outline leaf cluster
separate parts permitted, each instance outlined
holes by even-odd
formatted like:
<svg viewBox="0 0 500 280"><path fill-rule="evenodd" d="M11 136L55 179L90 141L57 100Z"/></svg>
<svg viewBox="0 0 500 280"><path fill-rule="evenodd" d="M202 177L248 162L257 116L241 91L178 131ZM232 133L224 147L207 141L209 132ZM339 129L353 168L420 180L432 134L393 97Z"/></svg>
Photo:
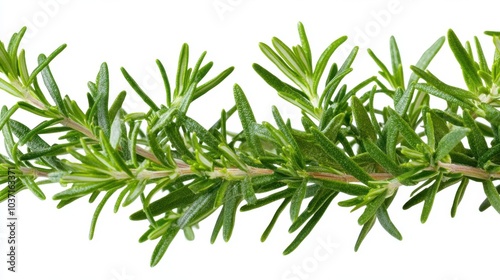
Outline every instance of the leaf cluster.
<svg viewBox="0 0 500 280"><path fill-rule="evenodd" d="M93 237L97 220L105 204L113 197L115 212L129 205L142 205L130 218L134 220L146 220L149 225L138 241L158 240L151 261L152 267L158 263L180 231L191 241L198 224L210 215L217 215L211 239L212 244L220 234L226 242L232 236L238 211L245 212L276 203L276 209L260 239L265 242L279 218L287 210L291 224L288 232L298 232L283 254L292 253L308 235L333 203L359 211L358 220L361 230L355 246L356 250L377 222L394 238L403 239L389 215L389 209L400 187L411 187L413 192L403 209L422 204L421 221L427 222L438 192L448 188L456 188L456 194L451 204L451 216L455 216L459 205L471 181L478 181L483 185L485 200L479 208L483 211L491 206L500 213L500 186L494 186L500 177L500 94L500 34L487 31L497 47L490 68L478 39L474 37L475 51L469 42L463 44L452 30L432 44L410 69L409 80L405 78L401 56L396 40L390 37L390 63L384 63L371 49L367 52L381 71L350 87L342 81L350 73L359 50L356 46L342 63L330 62L335 52L347 38L342 37L332 42L315 61L303 24L298 24L300 44L291 47L278 38L259 45L264 55L282 73L274 73L259 64L253 64L254 70L278 95L300 109L302 116L300 124L284 119L277 107L272 107L273 121L258 123L245 93L239 85L234 86L234 106L220 112L220 118L211 126L205 127L189 116L190 105L218 85L234 70L230 67L207 80L213 62L204 63L205 52L191 66L188 45L182 45L174 80L170 79L162 62L156 61L166 91L163 104L153 100L125 68L120 70L133 91L148 107L148 112L127 112L123 107L127 93L122 91L112 98L107 63L102 64L95 79L88 83L87 104L82 105L62 94L49 67L66 46L62 45L48 56L41 54L34 70L28 71L25 50L18 50L26 28L13 35L7 47L0 41L0 90L19 98L18 102L9 107L3 104L0 114L0 127L7 155L0 155L0 184L7 185L7 170L12 169L20 178L15 185L15 193L27 189L44 200L43 185L57 183L65 189L53 196L60 209L83 197L97 204L88 236ZM445 83L427 69L446 41L462 70L465 88ZM35 124L14 120L18 109L34 114L40 122ZM226 125L231 116L239 119L242 129L237 131ZM383 95L393 103L382 107L376 101L377 95ZM444 101L445 109L430 102L436 98ZM0 193L0 200L5 200L9 191L7 186Z"/></svg>

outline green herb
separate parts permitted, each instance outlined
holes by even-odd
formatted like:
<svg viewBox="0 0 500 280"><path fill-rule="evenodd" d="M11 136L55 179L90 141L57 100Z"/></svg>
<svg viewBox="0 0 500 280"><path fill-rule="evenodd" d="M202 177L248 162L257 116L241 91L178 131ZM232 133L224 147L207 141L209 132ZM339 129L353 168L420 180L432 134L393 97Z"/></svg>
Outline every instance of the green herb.
<svg viewBox="0 0 500 280"><path fill-rule="evenodd" d="M302 122L298 124L282 118L279 108L272 106L273 122L258 123L245 91L238 85L234 85L235 106L221 111L219 121L207 128L189 116L190 105L217 86L233 71L233 66L215 75L210 74L213 62L204 63L205 53L191 66L188 45L182 45L175 78L169 75L160 61L156 61L165 87L165 104L159 104L146 93L127 70L121 69L125 79L149 108L147 112L126 112L123 108L127 94L124 90L112 101L108 66L101 64L95 81L88 82L87 105L79 104L67 96L63 96L48 65L67 47L63 45L48 55L39 54L37 67L30 72L26 64L26 52L18 48L26 29L16 33L8 44L0 43L0 90L19 99L18 103L2 106L0 113L0 128L7 155L0 155L0 184L7 185L9 170L20 176L14 192L27 189L40 199L46 199L43 190L48 183L58 183L64 188L53 196L60 208L84 197L93 203L103 194L91 219L90 239L94 234L99 215L108 201L113 200L115 213L121 207L142 205L130 216L131 220L146 220L150 223L139 241L158 240L150 265L156 265L181 230L189 241L194 238L194 228L212 213L219 213L210 241L215 242L219 234L228 242L236 225L238 209L245 212L273 204L276 209L260 239L265 241L283 212L287 209L292 223L289 232L299 232L283 254L293 252L313 229L337 197L349 197L334 204L361 210L358 219L361 230L355 246L357 251L371 229L378 224L397 240L403 237L389 216L389 208L400 187L414 189L403 209L422 204L421 222L428 221L437 193L446 188L456 188L456 194L451 207L451 216L455 216L470 181L482 182L486 200L480 205L480 211L491 207L500 212L499 180L500 176L500 53L496 49L490 68L478 39L474 38L478 58L473 57L470 44L461 42L451 29L447 35L449 47L462 71L466 89L445 83L427 69L446 40L442 37L426 50L414 66L404 66L395 37L390 39L390 61L385 63L370 49L368 53L380 69L379 76L370 76L352 85L341 84L352 70L351 66L359 50L356 46L341 64L329 62L336 51L346 40L346 36L335 40L315 59L303 25L298 26L300 44L292 46L275 37L270 44L260 43L260 49L281 73L274 73L258 64L253 65L256 72L278 95L301 110ZM374 100L380 93L393 100L393 106L380 107ZM35 115L36 123L15 120L21 110ZM226 125L231 117L240 119L242 130L238 131ZM444 109L430 104L435 97L444 100L447 105ZM500 32L486 32L498 46ZM0 191L0 200L5 201L9 190L7 186ZM46 142L45 135L55 135L53 143Z"/></svg>

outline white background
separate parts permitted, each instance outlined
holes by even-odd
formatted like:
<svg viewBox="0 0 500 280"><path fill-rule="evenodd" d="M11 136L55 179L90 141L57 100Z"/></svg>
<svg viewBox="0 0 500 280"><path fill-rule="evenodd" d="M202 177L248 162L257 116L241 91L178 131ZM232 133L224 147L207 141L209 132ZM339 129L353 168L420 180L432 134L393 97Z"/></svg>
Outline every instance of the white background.
<svg viewBox="0 0 500 280"><path fill-rule="evenodd" d="M120 76L119 67L124 66L159 103L165 102L153 59L162 59L172 80L181 43L190 43L192 61L204 50L208 51L207 59L215 62L214 71L220 71L231 65L237 66L235 72L218 88L196 103L189 112L206 126L215 121L221 109L232 106L232 85L237 82L243 87L253 105L258 121L271 120L270 106L277 103L285 116L296 120L299 116L294 108L280 102L273 92L250 68L255 61L277 72L259 51L258 42L269 42L274 35L291 44L299 43L296 28L298 20L305 24L315 59L330 42L343 35L350 35L349 44L362 46L349 81L361 80L375 74L377 69L366 53L366 47L372 48L384 61L388 62L388 41L393 34L398 40L404 63L408 66L416 62L423 51L450 28L454 29L462 40L479 37L490 59L493 53L490 38L482 34L486 30L499 30L498 17L499 4L495 1L363 1L251 1L243 0L167 1L97 1L51 0L29 1L1 0L0 5L0 38L4 42L24 25L30 27L23 46L27 51L32 70L39 52L49 53L63 42L69 46L51 67L63 93L84 102L87 81L94 79L102 61L108 62L111 74L111 86L114 95L123 89L129 91L128 110L140 111L146 109ZM274 204L262 210L239 214L232 240L226 244L220 239L213 245L208 244L214 217L202 222L195 241L189 242L178 236L159 265L153 269L148 266L155 243L138 244L137 239L147 227L146 223L128 221L128 215L138 209L139 205L135 204L112 214L111 203L105 207L98 222L95 239L88 241L88 228L95 205L81 201L57 211L53 200L39 201L26 191L18 196L19 230L18 273L6 272L5 261L5 203L0 208L1 228L0 243L0 279L16 280L39 279L83 279L108 280L173 279L401 279L457 280L497 278L500 224L500 216L492 209L480 214L477 209L484 196L480 185L473 184L469 188L456 218L451 220L449 213L455 187L439 194L429 221L423 226L419 220L421 205L405 212L400 208L409 196L409 190L402 189L391 208L392 218L404 236L403 242L396 241L376 225L357 254L352 250L360 228L356 222L359 212L352 213L333 204L307 240L292 255L282 256L281 252L293 238L286 232L290 223L286 211L266 243L260 243L259 238L278 205ZM430 68L438 76L455 85L463 86L458 66L446 44ZM60 186L52 185L44 189L48 197L61 190ZM16 101L3 93L0 104L12 105ZM332 57L338 61L347 55L343 48ZM17 115L18 120L30 115Z"/></svg>

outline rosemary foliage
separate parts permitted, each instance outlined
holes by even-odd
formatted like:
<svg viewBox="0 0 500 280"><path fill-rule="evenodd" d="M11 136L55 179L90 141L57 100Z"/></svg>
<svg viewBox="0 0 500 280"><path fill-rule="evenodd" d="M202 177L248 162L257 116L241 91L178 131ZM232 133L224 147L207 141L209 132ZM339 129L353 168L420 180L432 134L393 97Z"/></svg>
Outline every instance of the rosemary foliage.
<svg viewBox="0 0 500 280"><path fill-rule="evenodd" d="M490 67L478 39L474 38L474 49L469 42L462 43L452 30L429 47L413 66L407 80L395 38L390 39L390 62L384 63L371 50L367 51L380 69L379 73L351 86L343 84L343 79L349 74L358 51L356 46L340 64L330 62L332 54L347 38L342 37L334 41L314 60L303 24L298 24L300 45L290 46L277 38L259 45L263 53L281 73L275 74L258 64L252 65L256 72L278 95L301 110L302 122L293 124L282 117L278 108L272 107L273 122L258 123L242 88L234 85L235 106L221 112L219 121L206 128L188 115L190 105L218 85L233 71L232 66L208 79L213 62L204 63L205 52L192 64L189 59L189 45L182 45L175 76L169 76L161 62L156 60L165 88L165 98L162 104L152 100L126 69L120 69L132 89L149 107L148 112L127 112L123 108L127 92L120 92L114 100L110 99L109 72L105 62L101 65L95 80L88 83L87 104L83 106L61 92L48 66L67 45L63 45L48 55L39 55L37 68L28 71L25 51L19 49L25 28L14 34L7 45L0 41L0 90L20 99L17 103L1 106L0 125L7 154L0 156L0 184L7 185L9 169L20 178L15 185L15 193L27 189L41 200L46 198L43 191L46 185L57 183L64 188L53 197L61 208L84 197L98 204L92 219L89 237L93 237L98 217L105 204L113 199L115 211L138 200L143 206L130 216L131 220L147 220L150 224L138 241L158 240L151 261L152 267L158 263L181 230L187 239L194 239L194 228L209 215L218 215L210 242L214 242L220 234L226 242L231 238L238 211L250 211L276 202L276 211L260 240L265 241L279 217L284 213L291 221L289 231L298 234L283 254L289 254L298 247L341 193L351 198L337 202L339 206L359 210L358 220L361 230L355 246L356 251L376 222L396 239L403 239L387 211L401 186L415 190L403 209L422 204L421 222L428 220L437 193L447 188L456 188L456 194L451 206L451 217L455 216L459 205L471 181L481 182L486 198L480 207L481 212L490 206L500 213L500 185L495 185L500 177L500 33L488 31L496 47ZM466 88L447 84L426 69L447 40L462 72ZM27 123L15 119L19 109L35 115L38 123ZM382 107L374 101L377 95L386 95L394 104ZM241 132L227 127L227 120L238 117L242 126ZM431 106L431 97L445 100L446 108ZM6 200L10 188L6 187L0 192L0 201ZM47 143L47 134L57 140Z"/></svg>

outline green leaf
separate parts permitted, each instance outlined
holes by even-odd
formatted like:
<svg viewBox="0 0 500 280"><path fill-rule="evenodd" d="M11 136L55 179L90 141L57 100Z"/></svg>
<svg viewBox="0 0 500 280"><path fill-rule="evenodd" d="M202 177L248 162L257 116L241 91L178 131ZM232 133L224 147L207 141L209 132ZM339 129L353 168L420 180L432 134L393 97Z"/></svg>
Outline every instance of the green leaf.
<svg viewBox="0 0 500 280"><path fill-rule="evenodd" d="M182 121L181 123L185 126L188 131L196 133L196 134L201 140L212 148L212 149L217 150L219 145L219 142L216 137L196 121L187 116L183 116L181 117Z"/></svg>
<svg viewBox="0 0 500 280"><path fill-rule="evenodd" d="M304 112L317 119L319 119L319 117L316 111L311 103L307 98L301 97L291 94L287 92L278 92L278 95L283 99L290 103L299 108Z"/></svg>
<svg viewBox="0 0 500 280"><path fill-rule="evenodd" d="M321 78L328 62L330 58L336 49L343 43L347 40L347 36L344 36L339 38L330 44L324 51L321 55L316 64L314 69L313 76L313 92L317 92L317 89Z"/></svg>
<svg viewBox="0 0 500 280"><path fill-rule="evenodd" d="M220 212L217 219L213 229L212 234L210 239L210 243L213 244L214 244L221 229L222 229L223 223L223 211L220 211Z"/></svg>
<svg viewBox="0 0 500 280"><path fill-rule="evenodd" d="M122 122L121 113L118 113L114 118L111 123L110 134L109 139L110 137L110 143L113 149L120 149L119 144L121 143L119 142L125 143L129 140L125 137L126 129L125 124ZM121 155L125 156L127 154L122 152L129 151L125 150L121 150L120 156ZM125 158L126 161L129 158Z"/></svg>
<svg viewBox="0 0 500 280"><path fill-rule="evenodd" d="M35 135L27 142L27 146L33 151L48 149L50 147L48 143L43 140L40 136ZM17 121L10 119L9 124L13 132L16 137L21 138L30 132L29 128ZM63 169L61 161L55 157L42 157L43 161L44 160L53 167L60 170Z"/></svg>
<svg viewBox="0 0 500 280"><path fill-rule="evenodd" d="M206 51L204 51L200 56L194 67L190 73L190 77L187 81L189 85L197 84L208 72L211 68L213 64L212 62L207 63L207 64L200 69L201 63L202 65L203 60L206 55Z"/></svg>
<svg viewBox="0 0 500 280"><path fill-rule="evenodd" d="M345 113L341 113L336 116L332 118L330 122L324 126L325 127L321 130L325 135L327 137L333 140L337 139L338 133L339 133L341 128L344 123L345 117ZM310 128L315 126L314 123L308 123L311 125L307 127L308 131Z"/></svg>
<svg viewBox="0 0 500 280"><path fill-rule="evenodd" d="M359 225L363 225L368 222L375 217L376 214L378 210L385 201L386 197L387 190L386 190L380 194L370 202L367 205L364 211L360 217L359 216L358 223Z"/></svg>
<svg viewBox="0 0 500 280"><path fill-rule="evenodd" d="M463 178L456 192L451 210L451 217L455 217L456 215L457 210L460 203L461 202L467 187L469 180L468 178Z"/></svg>
<svg viewBox="0 0 500 280"><path fill-rule="evenodd" d="M150 265L153 267L157 265L164 255L169 246L179 231L180 229L177 225L173 224L167 229L167 230L160 240L155 248L152 256Z"/></svg>
<svg viewBox="0 0 500 280"><path fill-rule="evenodd" d="M399 133L398 129L394 123L396 122L393 118L389 118L389 119L385 125L382 134L383 135L385 131L386 137L386 143L384 152L385 151L386 152L389 159L395 162L397 162L397 158L396 147L398 144L398 139Z"/></svg>
<svg viewBox="0 0 500 280"><path fill-rule="evenodd" d="M304 198L305 198L307 185L307 181L308 180L304 179L301 184L297 187L291 199L290 212L290 217L292 221L292 222L296 220L300 212L301 205Z"/></svg>
<svg viewBox="0 0 500 280"><path fill-rule="evenodd" d="M220 152L229 162L233 164L240 169L244 171L248 171L248 167L241 159L227 144L223 143L220 143L218 147Z"/></svg>
<svg viewBox="0 0 500 280"><path fill-rule="evenodd" d="M183 156L187 157L191 159L195 159L195 157L193 153L188 149L184 141L184 139L181 135L180 136L179 129L174 122L173 124L168 125L165 129L165 133L166 133L171 143L173 148L182 156Z"/></svg>
<svg viewBox="0 0 500 280"><path fill-rule="evenodd" d="M399 176L401 172L401 170L397 163L390 159L388 155L379 148L376 144L369 140L365 140L364 142L363 140L363 145L370 156L388 172L395 176Z"/></svg>
<svg viewBox="0 0 500 280"><path fill-rule="evenodd" d="M443 111L437 110L430 110L431 117L434 130L434 136L436 144L449 132L451 127L449 123L459 126L464 126L462 120L456 115L454 115L450 112L447 113Z"/></svg>
<svg viewBox="0 0 500 280"><path fill-rule="evenodd" d="M312 55L307 36L305 30L304 26L300 21L298 24L298 31L301 42L302 48L304 52L307 63L307 67L310 69L312 69Z"/></svg>
<svg viewBox="0 0 500 280"><path fill-rule="evenodd" d="M249 103L242 89L235 83L234 90L234 96L238 112L244 131L245 137L255 156L263 155L264 151L260 142L260 141L253 131L254 124L256 124L255 118Z"/></svg>
<svg viewBox="0 0 500 280"><path fill-rule="evenodd" d="M377 218L380 223L385 230L392 236L401 241L403 237L399 231L393 223L390 218L387 210L387 206L383 203L378 209L376 215Z"/></svg>
<svg viewBox="0 0 500 280"><path fill-rule="evenodd" d="M441 182L443 177L443 173L439 173L438 177L435 180L435 181L429 189L428 187L428 189L421 216L421 222L424 223L426 222L428 218L434 203L435 197L440 187Z"/></svg>
<svg viewBox="0 0 500 280"><path fill-rule="evenodd" d="M427 138L428 146L432 149L430 150L434 150L436 146L435 132L433 120L432 115L430 112L425 112L424 119L424 125L425 133Z"/></svg>
<svg viewBox="0 0 500 280"><path fill-rule="evenodd" d="M395 39L394 36L391 36L390 41L390 45L391 61L393 74L396 81L396 83L400 88L404 87L404 78L402 70L402 64L399 50Z"/></svg>
<svg viewBox="0 0 500 280"><path fill-rule="evenodd" d="M288 197L286 198L285 198L276 211L267 227L266 228L261 236L261 242L264 242L267 238L271 232L279 217L291 200L292 199Z"/></svg>
<svg viewBox="0 0 500 280"><path fill-rule="evenodd" d="M20 77L23 84L28 84L29 75L27 67L26 59L26 55L24 50L21 50L19 54L18 61L18 65Z"/></svg>
<svg viewBox="0 0 500 280"><path fill-rule="evenodd" d="M447 134L439 141L434 157L435 161L438 162L450 153L461 141L465 137L466 137L471 130L467 128L459 127L453 127L451 131Z"/></svg>
<svg viewBox="0 0 500 280"><path fill-rule="evenodd" d="M287 255L294 251L310 233L319 221L325 212L335 196L330 196L320 208L315 212L313 216L302 229L291 243L283 252L284 255Z"/></svg>
<svg viewBox="0 0 500 280"><path fill-rule="evenodd" d="M122 73L129 84L144 102L154 111L158 111L160 109L159 108L156 104L140 87L137 83L123 67L122 66L121 71Z"/></svg>
<svg viewBox="0 0 500 280"><path fill-rule="evenodd" d="M236 195L236 187L234 187L225 195L229 195L229 197L224 205L222 210L223 212L223 238L225 242L228 242L232 234L234 227L236 214L238 206L241 201L241 196Z"/></svg>
<svg viewBox="0 0 500 280"><path fill-rule="evenodd" d="M387 80L393 88L397 88L397 85L395 81L393 76L387 67L375 54L371 49L367 49L368 53L379 67L382 70L378 73Z"/></svg>
<svg viewBox="0 0 500 280"><path fill-rule="evenodd" d="M66 206L77 200L79 198L73 198L71 199L63 200L59 201L59 202L56 207L58 208L56 209L61 209Z"/></svg>
<svg viewBox="0 0 500 280"><path fill-rule="evenodd" d="M264 55L276 65L280 71L301 88L305 88L306 87L305 82L302 77L301 77L293 70L287 64L282 58L267 45L263 43L260 43L259 46Z"/></svg>
<svg viewBox="0 0 500 280"><path fill-rule="evenodd" d="M246 176L241 182L240 180L241 192L246 202L250 205L256 203L257 199L253 185L251 176Z"/></svg>
<svg viewBox="0 0 500 280"><path fill-rule="evenodd" d="M188 187L193 193L197 194L206 190L210 189L210 188L218 183L220 183L220 180L218 179L208 180L210 179L202 179L193 181L195 182L190 183Z"/></svg>
<svg viewBox="0 0 500 280"><path fill-rule="evenodd" d="M12 122L12 120L8 120L10 121L6 124L4 126L2 129L2 133L4 138L4 142L5 148L7 151L8 156L14 160L15 161L17 161L17 158L14 158L15 152L19 152L19 150L15 142L12 131L13 130L10 123ZM4 111L1 113L5 114L5 110L1 110ZM0 159L2 155L0 153Z"/></svg>
<svg viewBox="0 0 500 280"><path fill-rule="evenodd" d="M142 180L136 180L132 181L129 194L126 198L123 204L124 207L129 205L139 197L143 193L148 182L148 180L144 179L140 179Z"/></svg>
<svg viewBox="0 0 500 280"><path fill-rule="evenodd" d="M338 72L334 75L336 76L340 75L344 72L350 70L348 69L352 69L351 67L359 50L359 47L355 46L357 47L353 47L353 48L347 57L342 65L338 70ZM333 78L332 76L331 78Z"/></svg>
<svg viewBox="0 0 500 280"><path fill-rule="evenodd" d="M184 207L192 203L197 197L187 186L183 186L183 187L171 192L165 196L149 204L150 212L155 216L160 215L169 211L177 208ZM141 209L131 215L130 219L135 221L147 219L145 214ZM193 179L193 176L189 176L186 178L182 178L185 179L189 178ZM180 181L175 180L170 183L176 183Z"/></svg>
<svg viewBox="0 0 500 280"><path fill-rule="evenodd" d="M304 225L304 223L308 221L310 217L316 213L325 203L331 199L335 198L339 193L339 192L334 191L326 189L319 189L315 192L313 188L308 188L308 193L306 193L306 197L313 196L313 198L309 202L306 208L292 224L289 228L289 234L294 232ZM313 192L309 193L309 190L313 190Z"/></svg>
<svg viewBox="0 0 500 280"><path fill-rule="evenodd" d="M63 144L55 144L46 149L41 149L34 152L29 152L24 154L19 157L20 160L30 160L35 159L41 157L48 157L60 155L65 154L67 153L67 149L68 147L72 147L76 144L74 143L67 143Z"/></svg>
<svg viewBox="0 0 500 280"><path fill-rule="evenodd" d="M419 84L415 84L415 89L422 91L440 98L451 103L451 104L455 104L465 109L469 109L469 110L474 108L474 104L468 99L462 98L458 98L454 96L440 90L439 90L432 86L427 84L417 83Z"/></svg>
<svg viewBox="0 0 500 280"><path fill-rule="evenodd" d="M376 218L374 215L368 222L364 223L357 240L354 249L356 253L358 251L360 246L372 228L375 223Z"/></svg>
<svg viewBox="0 0 500 280"><path fill-rule="evenodd" d="M113 213L117 213L119 209L122 204L122 202L124 199L127 193L129 193L130 190L133 185L134 184L127 184L122 190L118 196L115 203L113 211L115 212Z"/></svg>
<svg viewBox="0 0 500 280"><path fill-rule="evenodd" d="M176 127L172 123L173 118L177 115L179 115L178 110L177 108L173 107L169 109L164 111L162 110L157 113L159 117L157 121L152 123L153 124L154 124L150 130L152 132L157 132L162 129L166 127Z"/></svg>
<svg viewBox="0 0 500 280"><path fill-rule="evenodd" d="M277 77L264 68L258 64L254 63L252 66L258 75L268 84L277 91L287 95L295 98L299 98L307 100L308 96L303 92L288 84L282 81Z"/></svg>
<svg viewBox="0 0 500 280"><path fill-rule="evenodd" d="M114 188L107 192L101 201L98 206L97 206L92 219L89 234L89 239L92 240L94 235L97 220L104 206L109 199L114 193L118 188Z"/></svg>
<svg viewBox="0 0 500 280"><path fill-rule="evenodd" d="M149 146L151 150L157 159L165 166L171 168L176 167L172 164L173 160L174 159L169 159L167 155L160 146L157 139L157 136L150 132L149 134L148 132L148 140Z"/></svg>
<svg viewBox="0 0 500 280"><path fill-rule="evenodd" d="M332 100L331 101L333 94L334 96L335 91L345 76L346 76L354 70L350 68L345 69L341 68L328 82L326 85L324 90L320 97L319 104L323 104L324 111L328 109ZM352 62L348 60L347 59L345 63L350 63Z"/></svg>
<svg viewBox="0 0 500 280"><path fill-rule="evenodd" d="M176 86L174 95L175 97L180 96L182 96L185 90L186 83L189 76L188 74L189 52L189 47L185 42L182 46L181 51L179 55L177 72L176 79Z"/></svg>
<svg viewBox="0 0 500 280"><path fill-rule="evenodd" d="M10 187L11 186L5 186L4 188L0 190L0 202L3 202L7 200L9 196L9 194L14 195L25 189L27 189L26 188L22 182L23 181L17 180L14 185L12 190Z"/></svg>
<svg viewBox="0 0 500 280"><path fill-rule="evenodd" d="M18 51L20 43L25 34L27 27L25 26L21 28L19 32L13 34L9 43L8 50L11 60L14 64L17 64L16 61Z"/></svg>
<svg viewBox="0 0 500 280"><path fill-rule="evenodd" d="M218 85L227 77L233 72L234 68L235 67L229 67L218 75L212 79L205 83L199 86L195 89L193 100L195 100L203 95Z"/></svg>
<svg viewBox="0 0 500 280"><path fill-rule="evenodd" d="M14 66L12 61L11 60L7 51L5 48L4 44L1 42L0 43L0 71L3 68L5 74L14 76L15 74Z"/></svg>
<svg viewBox="0 0 500 280"><path fill-rule="evenodd" d="M316 128L311 128L311 131L318 142L324 151L335 161L342 166L347 173L352 175L358 179L363 183L368 184L368 182L373 180L368 173L359 166L350 158L339 148L333 143L322 133Z"/></svg>
<svg viewBox="0 0 500 280"><path fill-rule="evenodd" d="M195 84L190 84L189 86L183 94L180 102L178 106L177 105L179 112L180 112L184 114L188 111L189 107L193 100L194 96L194 92Z"/></svg>
<svg viewBox="0 0 500 280"><path fill-rule="evenodd" d="M491 160L495 157L497 157L500 153L500 143L495 145L486 151L478 160L478 165L476 166L482 167L490 160Z"/></svg>
<svg viewBox="0 0 500 280"><path fill-rule="evenodd" d="M377 136L375 128L374 128L366 110L365 109L361 101L357 97L353 96L351 100L352 100L352 105L351 105L358 130L362 139L367 139L374 142L377 140Z"/></svg>
<svg viewBox="0 0 500 280"><path fill-rule="evenodd" d="M217 188L217 193L214 204L214 207L217 208L225 203L226 197L226 193L228 189L234 187L237 182L238 181L235 181L223 180Z"/></svg>
<svg viewBox="0 0 500 280"><path fill-rule="evenodd" d="M475 35L474 40L477 52L479 62L479 66L480 70L485 71L485 72L490 74L491 72L491 71L488 66L485 56L478 38Z"/></svg>
<svg viewBox="0 0 500 280"><path fill-rule="evenodd" d="M266 197L258 199L252 204L243 205L240 210L241 211L243 212L252 210L269 204L276 201L286 198L290 198L294 194L295 190L291 188L287 188L287 189L273 193Z"/></svg>
<svg viewBox="0 0 500 280"><path fill-rule="evenodd" d="M48 65L41 71L41 72L44 83L50 94L52 98L63 115L67 117L68 113L62 99L61 94ZM38 59L38 62L40 65L44 63L47 59L45 55L41 54Z"/></svg>
<svg viewBox="0 0 500 280"><path fill-rule="evenodd" d="M200 221L217 209L214 206L216 197L218 192L213 190L207 193L200 195L183 214L178 220L177 225L181 228L192 225Z"/></svg>
<svg viewBox="0 0 500 280"><path fill-rule="evenodd" d="M189 241L193 241L195 237L194 232L192 227L187 227L183 229L184 234L187 240Z"/></svg>
<svg viewBox="0 0 500 280"><path fill-rule="evenodd" d="M477 96L472 92L456 87L451 86L441 81L429 71L424 71L411 65L410 69L411 68L413 72L423 79L429 84L433 86L437 89L462 101L470 99L473 100L479 100Z"/></svg>
<svg viewBox="0 0 500 280"><path fill-rule="evenodd" d="M4 91L16 97L20 98L24 98L24 94L20 92L17 88L13 86L8 82L0 78L0 90Z"/></svg>
<svg viewBox="0 0 500 280"><path fill-rule="evenodd" d="M425 70L435 56L439 51L445 41L445 37L443 36L438 39L433 45L426 50L419 60L415 66L420 69ZM413 84L417 82L419 77L414 73L412 73L408 82L408 84L407 88L408 88Z"/></svg>
<svg viewBox="0 0 500 280"><path fill-rule="evenodd" d="M104 135L104 133L101 129L99 132L99 137L101 141L101 144L103 148L106 152L108 156L110 156L113 161L118 169L125 172L125 173L133 179L134 175L129 168L123 159L120 155L111 145L108 138Z"/></svg>
<svg viewBox="0 0 500 280"><path fill-rule="evenodd" d="M8 48L8 52L10 57L10 59L14 65L14 68L17 69L19 64L17 59L18 51L21 41L27 29L26 27L22 27L20 31L16 33L14 33L10 40ZM21 72L18 69L17 73Z"/></svg>
<svg viewBox="0 0 500 280"><path fill-rule="evenodd" d="M275 37L272 39L272 43L274 47L280 56L294 72L299 74L301 77L305 76L304 68L301 64L299 60L290 48L279 39Z"/></svg>
<svg viewBox="0 0 500 280"><path fill-rule="evenodd" d="M485 113L485 114L484 118L493 125L498 126L500 125L500 112L498 109L491 105L486 103L482 103L480 107Z"/></svg>
<svg viewBox="0 0 500 280"><path fill-rule="evenodd" d="M92 193L89 198L89 203L93 203L98 197L100 193L100 191L96 191Z"/></svg>
<svg viewBox="0 0 500 280"><path fill-rule="evenodd" d="M123 104L125 100L126 96L126 92L125 91L121 91L118 95L113 103L109 109L109 118L110 120L114 120L117 114L122 110Z"/></svg>
<svg viewBox="0 0 500 280"><path fill-rule="evenodd" d="M408 143L412 148L416 149L421 145L425 145L425 144L422 140L416 133L409 125L406 121L393 110L389 108L388 109L389 113L399 131L403 136Z"/></svg>
<svg viewBox="0 0 500 280"><path fill-rule="evenodd" d="M448 42L453 53L455 57L459 63L462 69L465 81L470 91L475 91L482 86L481 80L474 65L474 62L465 49L454 32L450 29L448 32Z"/></svg>
<svg viewBox="0 0 500 280"><path fill-rule="evenodd" d="M403 210L406 210L424 201L425 201L426 198L430 190L430 188L426 188L421 191L415 195L414 195L402 206ZM427 182L423 184L418 188L414 191L414 192L431 183L436 175L433 175L435 176L430 178L432 179L427 180ZM449 185L442 182L440 187L438 191L442 190L447 185ZM449 180L451 181L455 183L456 181L457 180L452 181L453 180Z"/></svg>
<svg viewBox="0 0 500 280"><path fill-rule="evenodd" d="M286 125L279 112L277 108L278 107L272 106L272 112L276 123L279 129L283 134L286 139L287 143L290 144L295 152L294 154L300 167L300 168L304 168L305 164L298 145L293 135L292 129L288 126Z"/></svg>
<svg viewBox="0 0 500 280"><path fill-rule="evenodd" d="M485 137L482 132L479 128L476 122L472 117L468 111L463 111L463 118L465 126L470 129L470 133L467 135L468 141L475 158L479 159L488 151L488 147L486 142Z"/></svg>
<svg viewBox="0 0 500 280"><path fill-rule="evenodd" d="M97 104L97 118L98 124L102 129L102 130L107 137L111 136L110 135L110 122L108 110L109 90L109 76L107 64L103 63L100 68L96 81L97 89L97 95L98 99Z"/></svg>
<svg viewBox="0 0 500 280"><path fill-rule="evenodd" d="M488 198L487 198L480 204L479 209L479 211L483 212L484 211L488 209L490 206L491 208L491 204ZM500 193L500 185L498 185L495 187L497 191L498 192Z"/></svg>
<svg viewBox="0 0 500 280"><path fill-rule="evenodd" d="M4 105L5 106L2 106L0 117L0 130L2 130L3 126L7 123L12 115L16 112L20 105L16 104L9 109Z"/></svg>
<svg viewBox="0 0 500 280"><path fill-rule="evenodd" d="M61 122L59 121L63 120L62 118L58 118L56 119L48 120L44 121L35 127L22 137L21 137L19 141L19 145L21 146L25 144L32 139L32 137L39 134L42 130L55 124Z"/></svg>
<svg viewBox="0 0 500 280"><path fill-rule="evenodd" d="M28 84L29 84L33 83L35 78L44 68L48 66L51 61L65 49L67 45L65 44L64 44L59 47L53 52L45 59L36 67L30 75L28 80Z"/></svg>
<svg viewBox="0 0 500 280"><path fill-rule="evenodd" d="M105 188L113 182L110 180L101 180L103 181L93 183L81 184L76 185L72 187L61 192L57 193L53 196L53 200L65 200L69 199L78 198L94 192L98 190L105 190L108 188Z"/></svg>
<svg viewBox="0 0 500 280"><path fill-rule="evenodd" d="M488 200L495 210L500 213L500 196L497 190L491 181L483 181L483 189L486 195Z"/></svg>
<svg viewBox="0 0 500 280"><path fill-rule="evenodd" d="M396 89L396 93L400 92L400 96L399 94L397 99L395 96L394 101L395 111L401 116L405 115L407 112L409 108L412 101L414 89L414 85L412 83L407 89L403 91L403 89L399 88Z"/></svg>
<svg viewBox="0 0 500 280"><path fill-rule="evenodd" d="M163 224L159 224L150 231L147 237L147 240L154 240L162 236L163 236L170 226L172 226L172 221L170 220L166 221L162 220Z"/></svg>
<svg viewBox="0 0 500 280"><path fill-rule="evenodd" d="M156 62L157 65L161 74L161 75L164 85L166 93L166 103L168 107L170 107L172 99L171 92L171 88L167 73L163 65L160 60L157 59Z"/></svg>
<svg viewBox="0 0 500 280"><path fill-rule="evenodd" d="M43 192L39 187L32 177L20 177L19 179L21 180L24 185L25 186L37 197L42 200L45 200L46 198L45 194Z"/></svg>

